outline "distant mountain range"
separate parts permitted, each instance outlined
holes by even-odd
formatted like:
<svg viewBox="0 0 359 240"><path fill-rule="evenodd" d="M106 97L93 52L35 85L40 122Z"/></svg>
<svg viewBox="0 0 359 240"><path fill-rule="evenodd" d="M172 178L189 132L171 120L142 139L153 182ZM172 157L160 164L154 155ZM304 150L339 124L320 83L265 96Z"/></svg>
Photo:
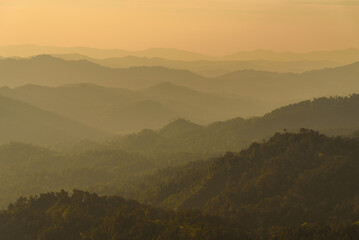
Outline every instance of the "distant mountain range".
<svg viewBox="0 0 359 240"><path fill-rule="evenodd" d="M27 102L46 110L51 111L101 129L113 132L130 131L138 130L144 128L156 128L168 123L168 121L177 116L159 103L149 100L144 96L128 90L111 88L106 88L90 84L81 84L79 85L70 85L54 88L35 85L28 85L13 89L4 87L0 89L0 95L9 97Z"/></svg>
<svg viewBox="0 0 359 240"><path fill-rule="evenodd" d="M241 51L231 55L225 57L222 59L229 60L258 60L281 61L320 61L324 60L331 61L335 61L343 63L348 63L356 61L359 61L358 56L359 58L359 50L354 48L350 48L348 49L335 50L327 51L313 51L302 53L296 53L288 51L281 52L277 52L268 50Z"/></svg>
<svg viewBox="0 0 359 240"><path fill-rule="evenodd" d="M241 51L227 56L217 57L175 49L153 48L140 51L128 51L116 49L99 49L83 47L69 47L71 48L31 45L15 45L11 46L4 46L0 47L0 56L5 57L26 57L44 54L79 54L94 58L104 59L105 58L112 58L132 56L136 57L157 58L162 58L172 60L188 61L209 60L234 61L251 61L256 60L279 61L329 61L338 62L343 64L352 62L359 61L359 50L354 48L349 49L325 51L313 51L304 53L282 52L278 52L266 50Z"/></svg>
<svg viewBox="0 0 359 240"><path fill-rule="evenodd" d="M41 108L64 116L103 130L111 132L129 132L138 131L145 128L150 128L154 129L159 128L167 124L175 118L180 117L204 124L207 124L214 121L222 120L245 115L249 116L255 114L255 111L263 111L261 104L254 101L250 101L245 99L235 99L218 96L189 89L169 83L163 83L140 91L132 91L123 89L102 87L94 84L75 84L58 87L48 87L36 85L26 85L13 89L6 87L0 88L0 95L20 100Z"/></svg>
<svg viewBox="0 0 359 240"><path fill-rule="evenodd" d="M0 85L18 86L26 84L38 84L48 86L57 86L66 84L83 83L92 83L107 86L135 89L140 89L152 86L159 83L169 81L176 83L186 83L205 80L203 77L184 70L175 70L162 67L136 67L125 69L116 69L105 67L99 65L85 60L73 61L67 61L47 55L42 55L27 59L1 59L0 64L1 78Z"/></svg>
<svg viewBox="0 0 359 240"><path fill-rule="evenodd" d="M341 95L346 95L359 92L359 84L357 80L359 73L359 62L339 67L310 71L298 74L294 73L282 73L248 70L235 71L215 78L206 78L186 70L170 69L162 67L134 67L125 69L104 67L86 60L72 61L67 61L47 55L43 55L27 59L0 59L1 85L19 86L31 83L50 86L58 86L66 84L83 83L92 83L103 86L124 88L137 90L153 86L165 82L188 87L198 91L210 92L230 96L236 95L246 99L252 99L264 102L272 108L314 97Z"/></svg>
<svg viewBox="0 0 359 240"><path fill-rule="evenodd" d="M73 121L53 113L45 111L36 107L27 104L20 101L0 96L0 129L1 133L0 138L0 143L16 141L39 144L51 146L57 145L70 144L83 139L103 139L110 136L110 135L98 130L86 126L78 122Z"/></svg>
<svg viewBox="0 0 359 240"><path fill-rule="evenodd" d="M289 102L295 102L316 97L329 96L340 96L347 95L359 92L359 84L358 80L359 72L359 61L351 64L340 67L309 71L300 74L290 73L280 73L246 70L233 72L214 79L210 79L202 89L206 91L214 90L226 92L234 92L239 95L245 97L256 97L257 99L272 102L273 104L284 105Z"/></svg>
<svg viewBox="0 0 359 240"><path fill-rule="evenodd" d="M150 58L129 56L118 58L96 59L88 57L84 55L76 54L56 54L52 56L66 60L86 60L104 66L115 68L121 68L140 67L144 66L151 67L155 67L160 66L175 69L185 69L206 77L215 77L226 74L233 71L250 69L253 70L279 72L293 72L297 73L317 69L340 66L343 63L325 60L317 61L276 61L262 60L240 61L230 61L208 60L186 61L182 61L170 60L162 58Z"/></svg>
<svg viewBox="0 0 359 240"><path fill-rule="evenodd" d="M23 102L5 97L0 97L0 123L2 134L0 138L0 142L20 141L42 144L52 144L79 141L85 139L101 139L111 136L100 131L83 125L83 123L109 131L118 132L135 131L147 127L159 128L174 118L174 114L160 103L152 100L143 100L143 95L120 89L108 89L91 85L68 86L56 88L29 86L14 89L0 88L0 95L12 96L42 108L34 107ZM304 127L323 131L331 135L344 134L350 134L359 128L359 95L353 95L349 97L321 98L286 106L275 110L261 117L245 119L237 118L204 126L198 125L182 119L175 120L159 130L148 130L135 134L125 135L113 143L118 147L130 151L149 151L161 149L169 149L176 152L207 152L218 153L229 150L237 151L247 146L251 141L261 141L275 132L286 130L294 131ZM53 109L48 111L41 109Z"/></svg>
<svg viewBox="0 0 359 240"><path fill-rule="evenodd" d="M246 117L255 116L271 109L264 103L248 98L234 97L198 91L185 87L176 85L171 83L166 82L138 91L142 94L160 103L176 112L177 116L188 119L193 119L193 121L200 123L209 123L214 121L214 119L220 119L224 120L239 116Z"/></svg>
<svg viewBox="0 0 359 240"><path fill-rule="evenodd" d="M12 89L6 87L0 88L0 95L26 102L43 109L103 130L114 132L137 131L144 128L156 129L168 123L176 117L183 118L202 124L207 124L214 121L230 119L240 116L245 118L262 114L280 106L315 97L345 95L359 92L359 62L339 67L310 71L301 74L265 72L250 70L237 71L215 78L206 78L185 70L177 70L160 67L140 67L125 69L115 69L102 66L85 60L69 61L45 55L27 59L0 59L1 85L17 86L27 85ZM46 87L33 85L36 84L62 87ZM244 140L243 136L233 142ZM290 128L293 126L282 126L282 128ZM308 128L317 127L312 124ZM326 124L319 124L323 128ZM133 90L118 89L128 88ZM221 146L220 142L215 147ZM332 125L336 128L340 125Z"/></svg>
<svg viewBox="0 0 359 240"><path fill-rule="evenodd" d="M100 49L84 47L71 47L67 48L63 47L41 46L35 45L14 45L12 46L4 46L0 47L0 56L9 57L28 57L36 55L49 54L73 54L75 53L88 56L92 58L100 58L98 59L117 57L135 56L138 57L158 57L168 59L188 61L192 60L207 59L213 58L205 55L182 50L161 48L153 48L145 50L139 51L129 51L117 49Z"/></svg>

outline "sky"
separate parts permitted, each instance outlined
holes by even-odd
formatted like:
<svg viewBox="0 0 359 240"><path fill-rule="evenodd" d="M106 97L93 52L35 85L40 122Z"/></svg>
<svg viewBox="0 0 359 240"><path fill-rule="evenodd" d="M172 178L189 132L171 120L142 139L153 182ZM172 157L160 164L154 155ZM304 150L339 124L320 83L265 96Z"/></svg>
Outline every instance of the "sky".
<svg viewBox="0 0 359 240"><path fill-rule="evenodd" d="M224 55L244 50L267 49L278 51L287 51L302 52L314 50L321 50L340 49L354 47L359 49L359 0L200 0L0 0L0 45L34 44L52 46L82 46L100 48L115 48L129 50L140 50L150 48L174 48L203 53L210 55Z"/></svg>

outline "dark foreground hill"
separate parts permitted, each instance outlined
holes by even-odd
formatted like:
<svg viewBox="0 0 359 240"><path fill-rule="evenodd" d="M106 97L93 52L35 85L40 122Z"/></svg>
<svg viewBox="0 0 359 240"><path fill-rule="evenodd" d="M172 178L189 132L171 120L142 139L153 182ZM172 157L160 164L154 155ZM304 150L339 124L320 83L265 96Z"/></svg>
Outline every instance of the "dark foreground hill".
<svg viewBox="0 0 359 240"><path fill-rule="evenodd" d="M100 240L109 239L118 240L127 239L150 240L165 240L169 239L182 240L199 240L203 239L210 240L248 240L261 239L276 240L280 239L293 240L303 240L324 239L328 240L344 239L353 240L359 238L359 227L357 223L336 225L312 224L305 224L301 226L288 228L276 228L263 234L261 230L249 232L239 222L216 216L204 214L199 211L170 211L139 204L138 202L114 196L109 197L76 190L70 195L63 190L57 193L52 192L29 198L21 197L4 211L0 211L0 236L2 240L87 240Z"/></svg>
<svg viewBox="0 0 359 240"><path fill-rule="evenodd" d="M54 145L59 144L67 144L84 139L102 139L110 135L108 135L98 130L88 127L77 122L27 104L23 102L0 96L0 143L14 141L28 142L40 144Z"/></svg>
<svg viewBox="0 0 359 240"><path fill-rule="evenodd" d="M298 226L305 223L336 224L351 224L359 219L359 140L336 137L331 138L310 130L302 129L298 134L291 133L277 134L263 144L253 143L249 148L238 153L228 152L222 157L204 162L194 162L182 167L165 169L139 183L137 191L131 186L129 196L148 204L180 210L199 209L212 214L241 219L251 228L269 228L275 226L287 227Z"/></svg>
<svg viewBox="0 0 359 240"><path fill-rule="evenodd" d="M240 231L240 226L229 222L219 217L205 215L197 211L185 212L179 212L167 211L143 205L135 201L128 200L118 197L101 197L95 194L74 190L71 196L65 191L43 194L37 197L21 198L15 203L10 205L6 211L0 212L0 239L5 240L97 240L111 239L115 240L126 239L151 240L180 239L186 240L191 239L195 240L202 239L219 239L223 240L238 239L249 239L248 235Z"/></svg>
<svg viewBox="0 0 359 240"><path fill-rule="evenodd" d="M254 143L247 149L238 154L229 152L221 157L205 161L196 161L182 167L167 168L132 185L128 186L127 197L134 197L148 204L177 210L164 210L117 197L104 197L75 190L71 196L64 192L42 194L38 197L20 198L4 211L0 212L0 238L6 240L43 240L84 239L88 240L117 239L269 239L303 240L318 239L357 239L359 235L358 219L359 143L358 139L330 138L313 131L303 129L297 134L289 133L277 134L268 141L262 144ZM23 173L40 181L51 182L52 173L63 167L63 159L54 152L29 146L8 145L1 149L2 156L13 160L2 166L9 169L22 167ZM96 171L103 172L102 181L109 177L105 171L106 167L121 170L115 163L120 159L126 159L127 163L138 162L135 157L122 152L118 160L114 152L93 152L76 159L68 159L66 164L84 164L93 168L65 171L59 179L64 184L75 179L84 181L84 185L96 182ZM38 165L40 176L34 171L27 173L32 165ZM1 184L12 184L11 179L4 177ZM187 125L187 129L198 128L192 125Z"/></svg>

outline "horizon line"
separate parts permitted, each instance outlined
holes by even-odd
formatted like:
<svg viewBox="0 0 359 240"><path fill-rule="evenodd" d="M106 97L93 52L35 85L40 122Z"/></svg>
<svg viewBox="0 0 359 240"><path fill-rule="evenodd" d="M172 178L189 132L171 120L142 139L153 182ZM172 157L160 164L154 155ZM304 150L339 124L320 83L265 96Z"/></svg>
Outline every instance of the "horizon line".
<svg viewBox="0 0 359 240"><path fill-rule="evenodd" d="M261 48L257 48L249 50L238 50L228 54L216 55L210 54L194 51L178 48L172 47L151 47L142 49L134 50L129 50L121 48L106 48L87 46L76 45L72 46L64 46L48 45L44 45L33 43L26 43L22 44L16 44L0 45L0 48L13 47L22 47L26 46L43 47L53 48L66 49L80 48L96 50L105 51L122 51L132 53L144 52L150 50L173 50L183 52L200 55L207 57L219 58L231 56L240 53L246 53L264 51L262 52L282 53L301 54L305 54L319 52L331 52L335 51L354 50L359 50L359 48L354 46L348 47L328 49L315 49L303 51L285 50L277 50Z"/></svg>

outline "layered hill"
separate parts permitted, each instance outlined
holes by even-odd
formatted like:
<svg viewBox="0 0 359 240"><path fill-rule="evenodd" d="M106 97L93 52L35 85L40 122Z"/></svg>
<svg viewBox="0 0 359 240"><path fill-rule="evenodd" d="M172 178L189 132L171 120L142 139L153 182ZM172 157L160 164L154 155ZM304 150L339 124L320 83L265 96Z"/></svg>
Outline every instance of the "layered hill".
<svg viewBox="0 0 359 240"><path fill-rule="evenodd" d="M214 61L218 60L225 61L245 61L258 60L281 61L319 61L324 60L338 62L345 64L359 60L359 50L354 48L325 51L314 51L302 53L288 52L278 52L266 50L241 51L225 56L219 57L209 56L202 54L170 48L152 48L140 51L129 51L118 49L100 49L81 47L71 47L69 48L61 47L30 45L13 45L11 46L4 46L0 47L0 55L4 57L27 57L44 54L78 54L100 59L132 56L136 57L157 58L162 58L172 60L188 61L209 60Z"/></svg>
<svg viewBox="0 0 359 240"><path fill-rule="evenodd" d="M151 100L145 96L133 91L123 89L103 87L92 84L73 84L59 87L48 87L36 85L27 85L12 89L6 87L0 88L0 95L9 97L27 102L46 110L54 112L67 117L72 118L91 126L111 132L122 132L135 131L144 128L158 128L168 123L170 119L176 117L176 114L159 103Z"/></svg>
<svg viewBox="0 0 359 240"><path fill-rule="evenodd" d="M66 84L83 83L92 83L107 86L134 89L139 89L151 86L163 82L170 81L174 83L186 83L198 81L202 81L204 78L200 76L184 70L179 70L169 69L162 67L135 67L127 69L115 69L101 66L86 60L72 61L67 61L47 55L41 55L26 59L9 58L5 59L0 59L0 70L2 74L1 85L16 86L27 84L37 84L49 86L57 86Z"/></svg>
<svg viewBox="0 0 359 240"><path fill-rule="evenodd" d="M255 143L240 153L228 153L219 158L191 163L182 167L164 169L133 186L129 186L132 196L151 204L168 208L177 208L177 211L165 210L117 197L100 196L77 190L73 191L72 195L64 191L45 193L27 198L22 197L9 205L6 210L0 212L0 235L4 240L31 239L90 239L115 238L134 239L232 239L312 239L320 237L324 239L356 239L358 235L358 190L357 186L359 166L357 161L359 141L345 138L329 138L314 131L302 129L298 134L287 133L274 135L269 141L261 144ZM64 167L58 159L57 153L27 145L13 144L0 147L1 156L14 159L7 165L23 171L24 175L29 174L28 168L38 164L41 175L29 175L29 180L45 178L42 184L46 184L54 178L51 172L45 173L44 169L58 170ZM97 171L101 172L104 166L110 168L117 160L110 155L89 153L76 161L69 159L66 163L88 162L87 166L98 165ZM64 186L70 181L85 177L88 184L95 172L83 169L80 171L64 172L62 177ZM11 180L0 174L1 184L14 184ZM130 163L134 160L133 156L122 154ZM189 129L198 127L181 122ZM7 162L1 157L0 164ZM24 167L18 168L19 162ZM108 175L104 173L103 180Z"/></svg>
<svg viewBox="0 0 359 240"><path fill-rule="evenodd" d="M29 45L20 45L4 46L0 47L0 55L6 57L28 57L36 55L49 54L76 54L85 55L94 58L105 59L103 58L124 57L128 56L145 57L152 58L156 57L176 60L187 61L203 59L210 59L211 57L205 55L182 50L167 48L152 48L140 51L129 51L118 49L100 49L84 47L68 47L70 48L47 46L42 46L27 44Z"/></svg>
<svg viewBox="0 0 359 240"><path fill-rule="evenodd" d="M260 59L264 60L281 61L297 61L306 60L317 61L324 60L344 62L348 63L353 62L359 60L359 50L354 48L345 49L328 51L313 51L301 53L296 53L288 51L281 52L277 52L268 50L264 50L258 49L260 50L246 51L240 51L231 55L224 57L224 59L229 60L234 60L232 59L241 60L256 60Z"/></svg>
<svg viewBox="0 0 359 240"><path fill-rule="evenodd" d="M102 139L108 135L101 131L85 126L80 123L30 105L20 101L11 99L6 97L0 96L0 132L1 130L0 142L18 141L52 145L60 144L67 144L84 139Z"/></svg>
<svg viewBox="0 0 359 240"><path fill-rule="evenodd" d="M27 85L15 88L3 87L0 88L0 95L23 101L39 107L79 121L91 126L113 132L122 132L139 131L145 128L150 128L155 129L160 128L167 124L176 117L180 117L204 124L216 121L223 120L239 116L251 116L261 112L265 112L265 107L261 104L255 101L244 99L224 97L216 95L193 90L169 83L163 83L149 88L138 91L132 91L124 89L103 87L92 84L74 84L57 87L48 87L36 85Z"/></svg>
<svg viewBox="0 0 359 240"><path fill-rule="evenodd" d="M208 213L231 217L245 220L249 227L255 228L279 226L283 227L298 226L304 223L338 224L355 222L359 216L357 210L359 193L358 188L359 164L358 160L359 152L359 143L357 139L339 138L331 138L310 130L303 129L298 133L289 133L277 134L262 144L254 143L248 148L238 153L229 152L218 158L203 162L194 162L182 167L165 169L152 176L145 178L141 184L137 185L138 189L133 193L135 187L131 187L132 194L128 195L146 203L173 209L200 209Z"/></svg>
<svg viewBox="0 0 359 240"><path fill-rule="evenodd" d="M210 152L237 151L246 147L253 141L261 141L267 138L276 132L280 132L284 130L292 131L296 131L302 128L309 128L322 131L331 135L350 134L359 128L359 95L353 95L349 97L342 97L322 98L300 102L277 109L261 117L250 118L248 119L238 118L220 122L216 122L207 126L201 127L202 126L193 127L193 123L179 119L166 126L160 131L148 131L122 138L119 144L125 146L130 149L137 149L135 143L140 142L142 138L152 140L145 140L149 144L142 146L142 150L156 149L165 147L177 151L195 151Z"/></svg>
<svg viewBox="0 0 359 240"><path fill-rule="evenodd" d="M316 69L320 69L330 67L336 67L342 65L342 62L337 62L325 60L309 61L311 60L293 61L278 61L262 60L240 61L201 60L195 61L179 61L160 58L149 58L129 56L118 58L96 59L78 54L58 54L52 56L67 60L86 60L104 66L115 68L125 68L145 66L148 67L153 67L160 66L173 69L184 69L206 77L217 77L234 71L250 69L260 71L283 72L293 72L298 73Z"/></svg>
<svg viewBox="0 0 359 240"><path fill-rule="evenodd" d="M133 67L125 69L104 67L86 60L68 61L46 55L25 59L0 59L0 68L2 75L1 84L13 87L26 84L36 84L52 86L87 82L104 86L133 89L137 90L147 88L165 82L187 87L198 91L209 92L229 96L239 96L243 99L252 99L264 102L272 108L314 97L342 95L346 95L358 92L359 88L357 79L359 66L358 62L349 65L300 73L280 73L250 70L242 70L233 72L214 78L206 78L186 70L170 69L162 67Z"/></svg>
<svg viewBox="0 0 359 240"><path fill-rule="evenodd" d="M104 142L98 143L87 140L73 146L74 150L60 151L37 146L30 144L18 143L0 144L0 209L5 208L10 202L14 201L20 196L28 196L38 194L49 191L57 191L63 189L70 190L77 188L95 191L101 194L114 194L121 187L127 186L136 179L144 176L157 170L165 167L182 165L190 161L207 158L206 156L193 153L177 153L173 152L165 153L159 151L148 154L133 153L110 146Z"/></svg>
<svg viewBox="0 0 359 240"><path fill-rule="evenodd" d="M185 87L173 84L168 82L164 82L149 88L144 89L140 91L141 94L161 103L168 108L176 112L177 116L188 119L195 122L206 124L220 120L224 120L239 116L245 117L258 115L269 110L269 107L264 103L248 98L233 97L211 93L203 92L195 90Z"/></svg>
<svg viewBox="0 0 359 240"><path fill-rule="evenodd" d="M233 72L209 81L207 90L215 88L219 90L230 92L235 92L242 96L257 96L258 99L270 101L274 103L278 103L282 104L289 101L296 101L315 97L328 96L341 96L359 92L358 78L359 74L359 61L351 64L340 67L309 71L300 74L288 73L281 73L247 70Z"/></svg>

